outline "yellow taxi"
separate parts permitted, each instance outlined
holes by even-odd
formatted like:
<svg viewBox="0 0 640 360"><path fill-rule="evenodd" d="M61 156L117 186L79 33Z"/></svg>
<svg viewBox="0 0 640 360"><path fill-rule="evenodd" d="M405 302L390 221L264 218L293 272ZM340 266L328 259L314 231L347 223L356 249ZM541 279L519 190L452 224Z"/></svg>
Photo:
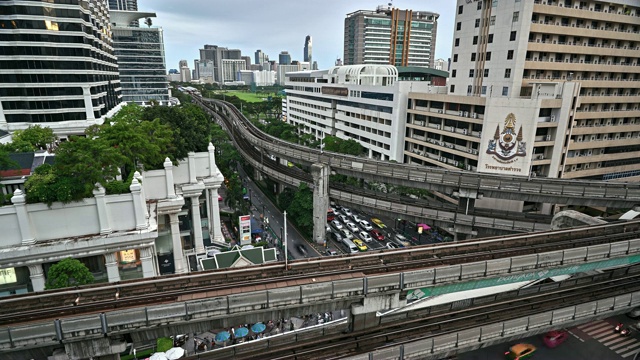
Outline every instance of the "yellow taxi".
<svg viewBox="0 0 640 360"><path fill-rule="evenodd" d="M368 250L368 247L365 245L363 241L359 239L356 239L352 241L355 244L359 251L363 252Z"/></svg>
<svg viewBox="0 0 640 360"><path fill-rule="evenodd" d="M515 360L526 359L532 357L534 352L536 351L536 347L530 344L521 343L519 344L513 345L505 355L507 359Z"/></svg>
<svg viewBox="0 0 640 360"><path fill-rule="evenodd" d="M380 219L376 218L371 218L371 221L380 228L386 228L386 226Z"/></svg>

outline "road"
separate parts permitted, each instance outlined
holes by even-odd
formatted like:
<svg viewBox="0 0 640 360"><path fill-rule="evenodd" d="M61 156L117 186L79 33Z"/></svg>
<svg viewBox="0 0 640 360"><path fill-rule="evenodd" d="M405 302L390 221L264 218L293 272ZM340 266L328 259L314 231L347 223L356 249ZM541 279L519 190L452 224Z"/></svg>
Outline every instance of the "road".
<svg viewBox="0 0 640 360"><path fill-rule="evenodd" d="M632 360L635 354L640 351L640 336L639 332L634 332L628 337L623 337L613 331L615 324L621 322L628 326L635 322L624 315L620 315L606 319L594 321L574 327L568 329L571 335L567 341L552 349L548 348L543 344L541 335L519 340L508 344L501 344L459 355L458 360L504 360L506 352L510 345L517 343L528 343L538 347L532 359L558 360L586 360L595 359L610 360L623 359Z"/></svg>

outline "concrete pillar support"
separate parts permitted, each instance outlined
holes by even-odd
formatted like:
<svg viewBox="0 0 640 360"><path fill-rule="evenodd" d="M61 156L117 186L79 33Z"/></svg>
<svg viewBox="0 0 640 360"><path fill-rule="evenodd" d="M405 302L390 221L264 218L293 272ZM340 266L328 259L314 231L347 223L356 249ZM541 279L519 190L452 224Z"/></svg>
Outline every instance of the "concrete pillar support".
<svg viewBox="0 0 640 360"><path fill-rule="evenodd" d="M95 118L93 108L93 104L91 96L91 91L90 86L86 85L88 86L82 86L83 93L83 97L85 109L86 119L89 120L95 120Z"/></svg>
<svg viewBox="0 0 640 360"><path fill-rule="evenodd" d="M32 285L33 291L36 292L45 290L45 278L42 265L40 264L33 264L28 266L29 271L30 273L30 277Z"/></svg>
<svg viewBox="0 0 640 360"><path fill-rule="evenodd" d="M364 297L362 304L354 304L351 306L350 327L350 331L357 331L372 327L379 325L380 318L376 316L376 312L396 308L400 306L399 293L392 293L394 294L389 294L370 296Z"/></svg>
<svg viewBox="0 0 640 360"><path fill-rule="evenodd" d="M106 190L97 182L96 187L93 191L94 198L96 199L96 204L98 216L100 227L100 234L103 235L108 234L112 232L110 225L110 220L109 215L107 210L105 194L106 194Z"/></svg>
<svg viewBox="0 0 640 360"><path fill-rule="evenodd" d="M32 234L29 218L26 207L26 197L22 191L18 189L15 191L11 201L15 208L19 227L22 239L22 245L31 245L35 244L36 240Z"/></svg>
<svg viewBox="0 0 640 360"><path fill-rule="evenodd" d="M169 158L167 157L164 162L163 164L165 171L166 189L168 198L172 199L176 198L175 188L174 184L173 175L173 165Z"/></svg>
<svg viewBox="0 0 640 360"><path fill-rule="evenodd" d="M197 254L201 254L205 252L202 230L202 226L200 218L200 212L199 195L189 197L191 200L191 207L193 232L196 251Z"/></svg>
<svg viewBox="0 0 640 360"><path fill-rule="evenodd" d="M117 282L121 280L120 277L116 254L112 252L104 254L105 260L105 264L107 272L108 280L110 282Z"/></svg>
<svg viewBox="0 0 640 360"><path fill-rule="evenodd" d="M177 274L185 273L186 269L184 263L183 247L180 235L179 223L178 214L176 213L169 214L171 230L172 237L173 253L175 272Z"/></svg>
<svg viewBox="0 0 640 360"><path fill-rule="evenodd" d="M318 244L325 245L326 241L326 222L327 212L329 205L329 193L328 189L330 170L329 165L317 163L311 166L311 172L313 179L314 188L313 189L313 221L314 225L313 230L313 241Z"/></svg>
<svg viewBox="0 0 640 360"><path fill-rule="evenodd" d="M140 248L140 257L142 265L143 278L148 278L153 277L157 275L155 271L154 266L153 258L155 255L152 247L148 246L146 247Z"/></svg>

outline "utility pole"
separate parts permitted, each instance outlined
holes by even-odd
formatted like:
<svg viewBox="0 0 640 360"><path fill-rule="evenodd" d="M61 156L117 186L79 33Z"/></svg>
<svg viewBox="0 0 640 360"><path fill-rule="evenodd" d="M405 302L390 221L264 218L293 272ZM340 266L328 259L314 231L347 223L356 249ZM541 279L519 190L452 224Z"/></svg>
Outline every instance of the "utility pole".
<svg viewBox="0 0 640 360"><path fill-rule="evenodd" d="M283 214L284 216L284 246L285 266L285 270L289 269L288 268L288 259L287 240L287 214L286 209Z"/></svg>

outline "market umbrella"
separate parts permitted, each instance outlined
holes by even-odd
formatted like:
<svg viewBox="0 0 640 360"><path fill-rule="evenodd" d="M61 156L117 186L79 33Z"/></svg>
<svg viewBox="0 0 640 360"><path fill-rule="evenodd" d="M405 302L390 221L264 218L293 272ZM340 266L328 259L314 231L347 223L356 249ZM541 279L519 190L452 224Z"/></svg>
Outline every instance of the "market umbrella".
<svg viewBox="0 0 640 360"><path fill-rule="evenodd" d="M165 356L170 360L175 360L180 358L185 355L185 351L183 348L179 347L174 347L165 352Z"/></svg>
<svg viewBox="0 0 640 360"><path fill-rule="evenodd" d="M251 330L252 332L257 334L262 332L266 329L266 325L265 325L261 322L252 325Z"/></svg>
<svg viewBox="0 0 640 360"><path fill-rule="evenodd" d="M244 337L248 335L249 331L246 327L241 327L235 330L235 336L239 338L240 338Z"/></svg>
<svg viewBox="0 0 640 360"><path fill-rule="evenodd" d="M417 224L417 227L422 227L423 231L426 230L428 230L432 228L426 224Z"/></svg>
<svg viewBox="0 0 640 360"><path fill-rule="evenodd" d="M230 333L227 331L223 331L216 334L215 339L216 342L222 342L227 341L230 337Z"/></svg>
<svg viewBox="0 0 640 360"><path fill-rule="evenodd" d="M149 360L168 360L168 359L164 352L159 352L152 354L150 358L149 356Z"/></svg>

